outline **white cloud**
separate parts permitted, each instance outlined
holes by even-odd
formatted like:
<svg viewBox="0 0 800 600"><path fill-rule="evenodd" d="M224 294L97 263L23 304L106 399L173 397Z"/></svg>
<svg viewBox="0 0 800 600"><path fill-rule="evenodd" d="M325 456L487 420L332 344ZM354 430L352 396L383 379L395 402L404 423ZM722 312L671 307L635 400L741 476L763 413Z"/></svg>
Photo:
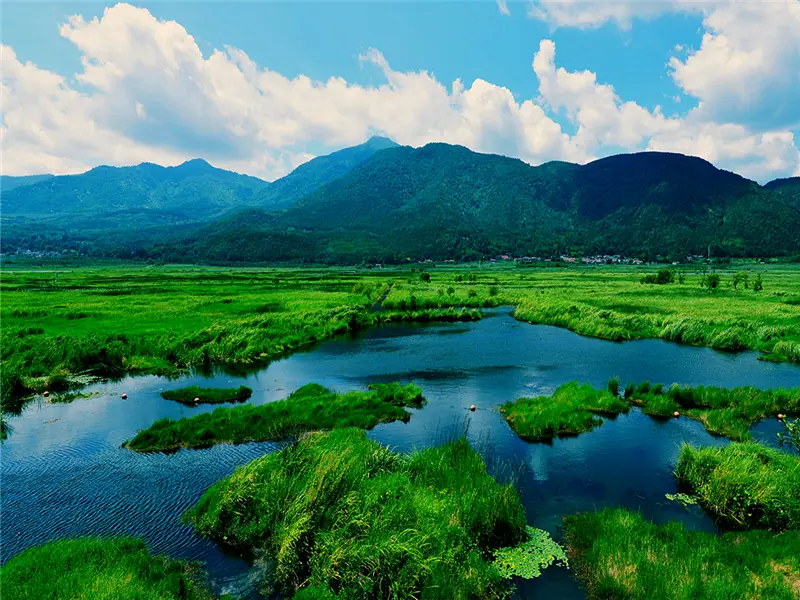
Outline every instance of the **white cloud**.
<svg viewBox="0 0 800 600"><path fill-rule="evenodd" d="M509 16L511 14L507 4L507 0L496 0L498 8L500 13L505 16Z"/></svg>
<svg viewBox="0 0 800 600"><path fill-rule="evenodd" d="M738 123L760 127L791 127L800 125L800 0L779 0L768 2L746 2L720 5L707 12L704 21L705 32L699 49L689 54L684 60L674 57L670 61L673 79L684 91L700 100L700 112L709 120Z"/></svg>

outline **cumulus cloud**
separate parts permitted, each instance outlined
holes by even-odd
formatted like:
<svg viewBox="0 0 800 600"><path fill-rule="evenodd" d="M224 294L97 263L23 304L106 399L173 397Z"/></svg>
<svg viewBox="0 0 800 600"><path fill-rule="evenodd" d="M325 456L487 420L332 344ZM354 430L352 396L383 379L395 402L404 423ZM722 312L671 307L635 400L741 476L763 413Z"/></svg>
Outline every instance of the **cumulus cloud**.
<svg viewBox="0 0 800 600"><path fill-rule="evenodd" d="M257 64L239 49L227 47L204 56L193 37L179 23L158 20L146 10L120 3L89 22L79 15L69 19L59 31L81 51L82 69L72 80L19 60L11 47L2 48L2 123L3 171L8 174L80 172L101 163L121 165L148 161L171 165L199 155L219 166L273 180L311 158L307 145L336 149L361 142L374 132L386 135L403 144L416 146L435 141L462 144L474 150L515 156L533 164L556 159L584 162L609 153L611 148L676 150L700 155L723 166L765 177L772 173L789 174L800 164L793 136L775 127L756 131L747 124L730 125L714 119L715 95L702 87L700 62L706 45L670 67L686 92L702 99L699 106L682 119L620 98L611 84L600 82L591 71L569 71L557 66L554 42L543 40L534 56L531 75L539 79L539 97L517 100L511 90L479 78L467 85L459 79L446 86L427 71L398 72L378 49L368 49L359 58L364 69L378 69L385 83L374 86L357 85L336 76L320 82L301 75L291 78ZM576 126L576 134L568 135L551 115L563 112ZM717 32L731 31L725 23L716 24Z"/></svg>

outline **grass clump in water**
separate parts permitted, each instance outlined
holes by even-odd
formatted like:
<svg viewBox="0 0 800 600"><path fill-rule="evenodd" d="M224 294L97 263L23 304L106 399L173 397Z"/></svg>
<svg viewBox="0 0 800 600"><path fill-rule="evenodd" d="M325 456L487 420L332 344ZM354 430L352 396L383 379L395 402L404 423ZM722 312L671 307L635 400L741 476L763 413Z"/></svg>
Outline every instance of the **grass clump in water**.
<svg viewBox="0 0 800 600"><path fill-rule="evenodd" d="M763 419L775 416L780 413L791 414L800 414L800 388L761 390L752 387L724 388L705 386L691 387L674 384L665 391L659 386L640 385L626 387L626 399L633 404L640 406L643 412L650 415L667 417L676 412L701 422L708 431L735 440L750 440L749 428L754 424Z"/></svg>
<svg viewBox="0 0 800 600"><path fill-rule="evenodd" d="M204 600L213 598L201 581L200 573L195 565L150 554L142 540L127 538L98 538L89 537L53 542L30 548L11 559L0 570L0 585L4 598L20 600L70 600L78 598L91 598L97 600Z"/></svg>
<svg viewBox="0 0 800 600"><path fill-rule="evenodd" d="M591 385L571 382L561 386L550 396L540 396L532 398L521 398L503 405L500 410L511 427L520 438L530 442L550 441L556 437L574 436L590 430L603 423L602 415L614 415L628 411L629 407L626 402L607 390L596 390Z"/></svg>
<svg viewBox="0 0 800 600"><path fill-rule="evenodd" d="M688 531L680 523L674 522L659 526L645 520L638 514L623 509L607 509L599 512L568 516L565 521L571 564L587 587L589 600L711 600L757 598L776 600L797 600L800 577L800 531L790 531L779 534L763 531L733 532L718 536L702 532Z"/></svg>
<svg viewBox="0 0 800 600"><path fill-rule="evenodd" d="M409 420L411 414L404 407L418 407L424 403L420 388L412 384L406 386L388 384L375 386L369 391L338 394L317 384L309 384L297 390L286 399L258 406L247 405L230 408L219 408L211 412L177 420L167 418L156 421L150 428L141 431L124 445L135 451L173 451L182 448L202 448L218 443L239 443L255 441L279 441L300 433L313 430L328 430L345 427L371 429L380 423Z"/></svg>
<svg viewBox="0 0 800 600"><path fill-rule="evenodd" d="M498 484L488 473L481 457L472 450L465 438L409 455L397 454L367 438L364 431L350 428L325 433L315 432L302 437L297 444L238 468L231 476L213 485L185 517L198 533L241 549L264 549L274 560L275 580L281 592L290 597L353 600L365 598L505 599L510 587L493 559L494 552L529 542L524 511L514 486Z"/></svg>
<svg viewBox="0 0 800 600"><path fill-rule="evenodd" d="M676 477L680 485L696 495L700 504L726 526L742 528L800 529L800 458L753 442L736 443L720 448L697 448L687 445L683 445L676 471Z"/></svg>
<svg viewBox="0 0 800 600"><path fill-rule="evenodd" d="M243 402L249 399L252 394L252 389L245 386L241 386L235 389L215 388L203 388L196 386L190 386L175 390L168 390L161 393L161 395L164 399L176 401L185 404L215 404Z"/></svg>

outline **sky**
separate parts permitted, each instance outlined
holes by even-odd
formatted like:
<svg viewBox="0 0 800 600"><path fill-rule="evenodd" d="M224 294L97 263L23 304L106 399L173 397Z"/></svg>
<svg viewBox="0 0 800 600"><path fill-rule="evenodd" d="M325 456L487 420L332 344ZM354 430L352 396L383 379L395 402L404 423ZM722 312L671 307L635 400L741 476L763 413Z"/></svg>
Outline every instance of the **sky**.
<svg viewBox="0 0 800 600"><path fill-rule="evenodd" d="M800 0L754 0L739 2L697 0L589 2L542 0L522 3L508 0L223 2L190 1L105 4L64 2L2 2L1 115L2 174L80 173L100 164L129 165L147 161L171 166L199 156L217 166L274 181L311 158L382 135L406 145L446 142L522 159L534 166L553 159L582 163L613 154L649 150L688 153L760 182L800 173Z"/></svg>

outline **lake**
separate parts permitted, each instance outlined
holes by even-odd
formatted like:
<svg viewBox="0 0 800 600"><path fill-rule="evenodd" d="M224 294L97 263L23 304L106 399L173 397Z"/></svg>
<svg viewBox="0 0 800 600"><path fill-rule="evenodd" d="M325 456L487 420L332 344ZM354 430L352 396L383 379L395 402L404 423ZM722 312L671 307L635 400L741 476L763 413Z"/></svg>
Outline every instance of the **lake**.
<svg viewBox="0 0 800 600"><path fill-rule="evenodd" d="M330 340L293 354L249 375L194 375L174 381L148 375L87 387L97 395L68 404L30 403L20 416L10 420L13 431L2 445L2 544L0 558L3 562L27 547L53 539L91 534L126 534L145 538L152 551L204 562L215 590L255 597L259 571L249 561L223 552L215 543L197 537L179 520L183 511L194 504L211 484L232 472L234 468L280 446L272 443L221 445L205 450L185 450L172 454L135 454L119 445L160 418L189 416L217 408L212 406L189 407L160 398L160 390L194 384L210 387L248 386L255 390L249 402L257 404L281 399L305 383L316 382L339 391L365 388L368 382L413 381L422 387L429 404L415 412L409 423L381 424L369 436L400 451L427 446L466 429L474 446L486 454L497 473L515 473L530 524L547 530L559 539L561 518L566 514L612 506L630 507L657 522L680 520L693 529L715 532L714 523L697 507L686 509L664 497L677 491L672 473L682 442L705 445L728 443L707 433L699 423L685 419L656 420L634 409L581 436L533 445L517 439L496 408L521 396L547 394L571 379L603 387L611 376L619 376L624 386L627 381L732 387L750 385L764 389L800 385L800 367L758 361L755 353L728 354L655 340L618 343L582 337L563 329L517 322L508 308L487 310L485 319L476 322L389 325ZM518 597L586 598L579 585L565 568L550 568L540 579L519 584ZM775 446L776 420L756 425L754 436Z"/></svg>

